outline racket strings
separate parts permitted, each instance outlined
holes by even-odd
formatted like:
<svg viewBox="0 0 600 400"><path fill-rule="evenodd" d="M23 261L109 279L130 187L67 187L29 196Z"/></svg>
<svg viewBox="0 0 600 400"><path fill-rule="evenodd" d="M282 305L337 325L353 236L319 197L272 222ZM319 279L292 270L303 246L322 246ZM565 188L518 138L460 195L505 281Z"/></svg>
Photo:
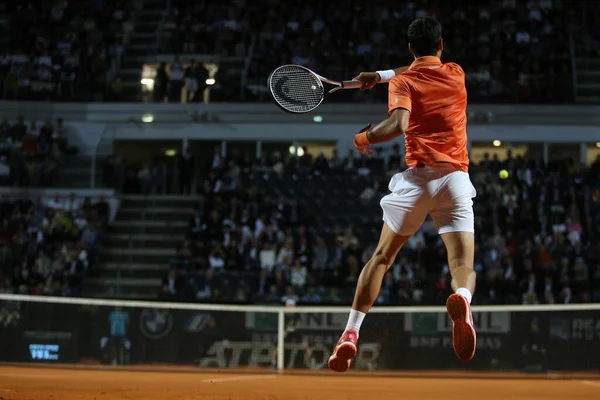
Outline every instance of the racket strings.
<svg viewBox="0 0 600 400"><path fill-rule="evenodd" d="M274 98L280 106L291 112L301 113L310 111L317 107L322 101L324 94L324 89L322 83L310 72L298 67L290 66L276 69L270 77L270 89Z"/></svg>

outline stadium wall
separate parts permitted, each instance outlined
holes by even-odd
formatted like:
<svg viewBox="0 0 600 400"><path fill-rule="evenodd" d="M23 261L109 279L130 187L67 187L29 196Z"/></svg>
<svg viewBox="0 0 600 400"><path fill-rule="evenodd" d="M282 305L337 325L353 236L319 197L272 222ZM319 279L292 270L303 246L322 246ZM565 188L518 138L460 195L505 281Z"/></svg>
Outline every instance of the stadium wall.
<svg viewBox="0 0 600 400"><path fill-rule="evenodd" d="M385 106L381 105L324 104L313 113L298 115L284 113L271 104L195 104L191 105L144 103L56 103L0 102L5 116L14 121L23 114L27 121L34 120L42 121L63 118L69 133L69 143L77 147L82 154L89 155L97 154L104 155L112 153L112 141L117 140L183 140L288 141L291 145L296 141L326 141L337 143L338 154L344 154L351 145L350 137L367 124L385 118ZM468 108L469 124L469 139L473 142L489 142L497 140L513 143L595 143L600 141L600 114L597 107L577 106L473 105Z"/></svg>
<svg viewBox="0 0 600 400"><path fill-rule="evenodd" d="M62 118L66 121L81 121L101 123L114 123L141 122L144 115L152 115L155 123L209 122L230 124L243 123L313 123L316 116L323 124L349 123L364 124L369 121L376 121L386 117L386 104L323 104L311 114L290 114L283 112L274 105L266 103L254 104L243 103L227 104L222 103L200 104L128 103L61 103L0 101L0 107L7 118L12 119L21 115L40 120ZM470 104L467 109L471 122L517 125L541 124L546 125L600 126L600 114L597 106L507 105L484 105Z"/></svg>
<svg viewBox="0 0 600 400"><path fill-rule="evenodd" d="M350 138L365 125L355 124L330 124L326 125L308 124L236 124L232 125L212 124L140 124L135 126L130 124L121 124L115 125L87 123L66 124L70 131L69 139L73 139L82 153L90 155L96 153L100 142L119 140L219 140L246 141L287 141L291 144L298 141L322 141L337 142L338 154L345 154L351 146ZM600 128L587 126L504 125L471 125L468 130L470 141L491 142L496 139L513 143L590 143L600 141ZM386 147L395 144L392 142L381 146Z"/></svg>

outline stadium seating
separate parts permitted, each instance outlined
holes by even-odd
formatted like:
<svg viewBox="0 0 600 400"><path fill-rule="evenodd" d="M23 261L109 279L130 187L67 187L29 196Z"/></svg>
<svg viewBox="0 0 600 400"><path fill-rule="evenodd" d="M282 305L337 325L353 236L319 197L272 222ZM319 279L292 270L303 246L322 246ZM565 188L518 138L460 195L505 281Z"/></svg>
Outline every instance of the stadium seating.
<svg viewBox="0 0 600 400"><path fill-rule="evenodd" d="M81 295L82 283L90 266L97 258L103 232L108 221L109 213L109 206L105 199L78 198L73 194L67 197L55 195L51 198L31 198L26 193L18 197L3 197L0 206L0 219L2 223L0 230L0 292L37 295L68 296Z"/></svg>
<svg viewBox="0 0 600 400"><path fill-rule="evenodd" d="M15 121L3 120L0 124L0 184L4 186L17 187L88 187L90 179L89 162L84 161L85 167L81 169L76 168L76 164L81 161L77 156L78 148L69 144L69 128L65 126L63 118L58 118L55 123L48 121L27 120L24 116L19 116Z"/></svg>
<svg viewBox="0 0 600 400"><path fill-rule="evenodd" d="M70 1L66 7L59 2L3 3L0 7L0 27L3 55L0 60L0 96L6 99L66 100L72 101L115 100L139 100L139 80L144 57L161 53L218 58L222 61L211 101L266 100L265 81L269 72L279 64L294 63L305 65L328 77L349 78L359 71L407 64L412 60L406 46L406 27L413 18L424 15L435 15L444 24L445 60L459 62L466 71L470 100L476 102L563 103L599 100L600 88L595 72L600 64L599 3L580 0L560 3L549 0L522 2L510 0L430 4L421 0L404 3L349 1L343 12L331 2L317 1L308 6L302 1L287 1L282 9L278 0L258 0L247 6L235 1L205 2L141 0L123 5L113 1L95 1L89 8L86 1ZM358 97L355 93L339 93L329 101L385 101L385 88L376 88L372 93Z"/></svg>
<svg viewBox="0 0 600 400"><path fill-rule="evenodd" d="M411 20L419 16L434 15L444 24L445 60L458 62L466 70L470 101L477 102L563 103L574 101L572 69L584 71L596 64L599 56L598 3L577 0L557 4L551 0L520 2L514 0L440 3L416 1L402 3L349 1L342 11L335 3L324 1L311 2L309 7L302 1L288 1L281 7L282 2L266 0L252 2L250 7L241 6L239 2L197 3L173 0L170 17L174 31L170 35L172 52L216 54L227 57L250 57L251 63L247 72L248 94L260 99L268 98L261 90L270 71L279 65L290 63L305 65L324 76L348 79L359 71L398 66L409 63L411 58L406 45L406 29ZM378 88L369 95L357 97L352 93L340 93L327 101L358 101L385 102L385 89ZM229 101L239 100L239 83L223 77L219 94ZM583 97L598 93L597 82L587 73L576 78Z"/></svg>
<svg viewBox="0 0 600 400"><path fill-rule="evenodd" d="M67 2L3 2L0 11L0 31L2 35L0 66L0 95L5 99L84 101L98 101L104 98L107 86L107 73L112 67L113 61L121 55L123 48L123 37L128 29L128 22L131 17L130 1L125 6L118 2L110 0L88 1L74 0Z"/></svg>
<svg viewBox="0 0 600 400"><path fill-rule="evenodd" d="M307 156L299 159L256 161L252 165L236 166L234 159L227 161L227 171L213 171L199 187L200 200L194 197L174 203L193 208L189 215L187 234L179 211L163 223L176 234L186 235L177 248L170 247L170 270L159 289L158 298L169 300L270 303L292 298L304 303L336 303L349 301L360 270L376 245L381 224L378 200L387 190L387 182L377 179L385 165L390 172L399 170L395 159L372 158L328 159L318 155L314 160ZM597 190L600 183L600 159L586 169L573 168L568 161L554 161L547 166L538 160L518 158L501 161L491 158L471 167L471 177L478 192L475 204L477 247L475 261L479 281L476 302L480 304L588 302L600 300L599 233L600 203ZM404 247L386 278L378 304L437 304L444 301L450 290L445 252L432 221L426 221L422 228ZM150 260L160 255L168 261L168 249L153 243ZM498 173L504 167L510 172L510 179L499 180ZM123 222L123 229L134 229L131 223Z"/></svg>

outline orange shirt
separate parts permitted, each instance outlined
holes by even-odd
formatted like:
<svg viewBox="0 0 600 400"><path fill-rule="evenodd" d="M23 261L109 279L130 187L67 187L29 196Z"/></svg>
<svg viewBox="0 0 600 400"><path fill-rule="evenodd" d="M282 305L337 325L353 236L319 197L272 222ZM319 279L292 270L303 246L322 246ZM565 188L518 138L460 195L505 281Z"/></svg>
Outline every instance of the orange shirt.
<svg viewBox="0 0 600 400"><path fill-rule="evenodd" d="M404 108L410 112L409 127L405 134L406 161L407 165L422 164L431 165L437 162L449 162L459 170L467 171L469 162L466 128L467 119L466 115L467 97L464 72L460 66L454 63L442 64L439 58L431 56L417 58L408 70L392 79L389 84L388 101L388 116L397 108Z"/></svg>

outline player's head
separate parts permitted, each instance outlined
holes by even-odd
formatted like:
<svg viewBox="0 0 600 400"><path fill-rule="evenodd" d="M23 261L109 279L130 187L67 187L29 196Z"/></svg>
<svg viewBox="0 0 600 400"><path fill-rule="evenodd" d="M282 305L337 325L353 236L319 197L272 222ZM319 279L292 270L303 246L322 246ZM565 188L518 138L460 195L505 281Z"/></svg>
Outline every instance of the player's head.
<svg viewBox="0 0 600 400"><path fill-rule="evenodd" d="M435 18L429 17L423 17L415 20L409 25L408 32L409 49L415 57L430 56L435 56L440 57L443 48L442 35L442 25Z"/></svg>

